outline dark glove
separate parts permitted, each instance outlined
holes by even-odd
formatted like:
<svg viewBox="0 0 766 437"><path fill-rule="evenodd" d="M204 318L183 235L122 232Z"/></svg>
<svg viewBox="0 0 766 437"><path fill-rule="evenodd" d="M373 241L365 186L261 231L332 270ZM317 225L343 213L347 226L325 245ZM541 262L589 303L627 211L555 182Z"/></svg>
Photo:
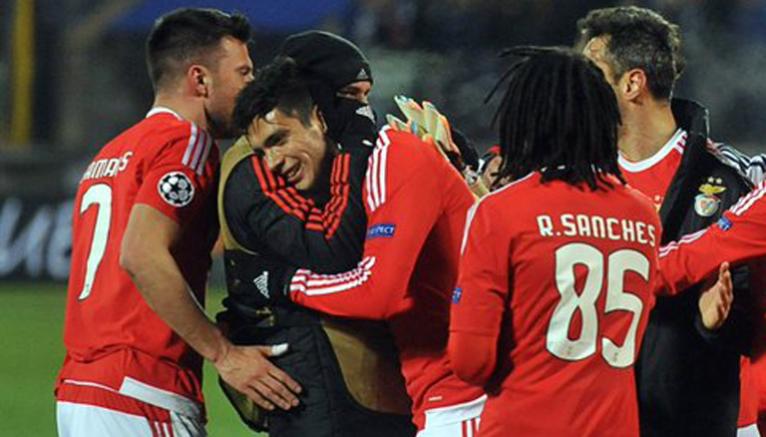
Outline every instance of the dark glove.
<svg viewBox="0 0 766 437"><path fill-rule="evenodd" d="M291 280L297 269L283 262L277 262L269 258L259 255L252 255L241 252L227 251L225 255L227 287L232 298L237 296L237 300L247 302L247 306L254 308L269 306L278 301L284 299L288 293Z"/></svg>

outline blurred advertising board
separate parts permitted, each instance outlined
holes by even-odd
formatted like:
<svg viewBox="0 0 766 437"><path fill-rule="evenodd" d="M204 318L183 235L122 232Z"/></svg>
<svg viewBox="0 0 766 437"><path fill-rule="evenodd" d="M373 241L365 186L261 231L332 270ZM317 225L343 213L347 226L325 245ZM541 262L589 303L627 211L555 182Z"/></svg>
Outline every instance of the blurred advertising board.
<svg viewBox="0 0 766 437"><path fill-rule="evenodd" d="M0 198L0 280L46 280L65 281L68 277L72 244L71 237L71 226L73 198L56 199L35 197L10 197Z"/></svg>

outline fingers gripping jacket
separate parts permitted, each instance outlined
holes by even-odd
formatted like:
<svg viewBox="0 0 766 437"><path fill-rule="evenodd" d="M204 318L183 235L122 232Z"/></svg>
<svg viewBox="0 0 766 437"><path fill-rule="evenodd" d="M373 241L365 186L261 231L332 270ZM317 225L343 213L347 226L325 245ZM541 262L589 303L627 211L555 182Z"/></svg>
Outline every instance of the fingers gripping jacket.
<svg viewBox="0 0 766 437"><path fill-rule="evenodd" d="M231 250L224 253L229 294L224 303L228 311L219 316L219 323L230 327L227 336L236 344L289 344L289 352L272 360L275 364L299 382L304 389L300 405L296 410L264 412L244 396L221 381L222 389L247 425L257 431L267 430L272 437L310 436L345 437L363 435L367 437L400 436L414 436L414 429L408 412L409 405L395 351L390 335L384 325L361 321L333 319L331 323L326 317L292 304L282 297L278 290L290 281L284 279L292 275L292 269L262 261L264 257ZM258 290L258 279L265 272L269 273L264 285L272 288L268 298Z"/></svg>

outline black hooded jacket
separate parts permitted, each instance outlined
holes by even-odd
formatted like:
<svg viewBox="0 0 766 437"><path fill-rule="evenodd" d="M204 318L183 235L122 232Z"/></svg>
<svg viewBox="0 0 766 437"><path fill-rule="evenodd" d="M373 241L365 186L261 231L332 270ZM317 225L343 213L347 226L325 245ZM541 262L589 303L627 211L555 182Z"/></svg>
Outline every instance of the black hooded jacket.
<svg viewBox="0 0 766 437"><path fill-rule="evenodd" d="M746 267L734 271L734 306L724 326L717 331L708 331L702 326L698 309L699 285L675 297L659 297L650 317L636 366L636 373L642 436L735 436L740 396L740 355L748 352L752 333L752 325L748 313L750 299L749 279ZM723 212L752 188L738 170L726 164L711 149L707 109L693 102L673 99L672 110L678 125L688 132L685 152L659 211L663 226L662 244L666 244L715 223ZM714 195L720 201L713 212L709 207L710 194L703 192L702 185L709 183L726 189ZM703 200L707 201L708 208L703 207Z"/></svg>

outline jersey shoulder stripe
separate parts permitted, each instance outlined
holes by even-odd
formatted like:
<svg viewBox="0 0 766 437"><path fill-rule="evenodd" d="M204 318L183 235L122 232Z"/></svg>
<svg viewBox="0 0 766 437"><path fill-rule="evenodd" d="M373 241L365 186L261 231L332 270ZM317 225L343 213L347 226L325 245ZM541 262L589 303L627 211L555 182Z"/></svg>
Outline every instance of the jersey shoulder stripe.
<svg viewBox="0 0 766 437"><path fill-rule="evenodd" d="M182 159L182 164L194 170L198 175L202 174L209 155L214 143L211 136L205 130L201 129L194 123L190 123L190 131L186 149Z"/></svg>
<svg viewBox="0 0 766 437"><path fill-rule="evenodd" d="M529 174L510 183L486 195L474 203L468 211L461 244L461 249L460 251L461 255L464 253L468 238L470 227L477 211L479 207L489 199L497 197L501 193L505 192L513 187L517 186L530 179L536 172L530 172Z"/></svg>
<svg viewBox="0 0 766 437"><path fill-rule="evenodd" d="M380 130L374 150L368 160L368 167L365 184L367 195L367 205L370 212L374 212L378 208L385 202L387 193L386 178L387 170L388 153L391 141L387 132L391 129L387 126Z"/></svg>
<svg viewBox="0 0 766 437"><path fill-rule="evenodd" d="M761 184L753 190L746 195L741 198L735 205L730 208L731 213L738 216L742 215L746 211L757 201L763 197L766 193L766 182L761 182Z"/></svg>

